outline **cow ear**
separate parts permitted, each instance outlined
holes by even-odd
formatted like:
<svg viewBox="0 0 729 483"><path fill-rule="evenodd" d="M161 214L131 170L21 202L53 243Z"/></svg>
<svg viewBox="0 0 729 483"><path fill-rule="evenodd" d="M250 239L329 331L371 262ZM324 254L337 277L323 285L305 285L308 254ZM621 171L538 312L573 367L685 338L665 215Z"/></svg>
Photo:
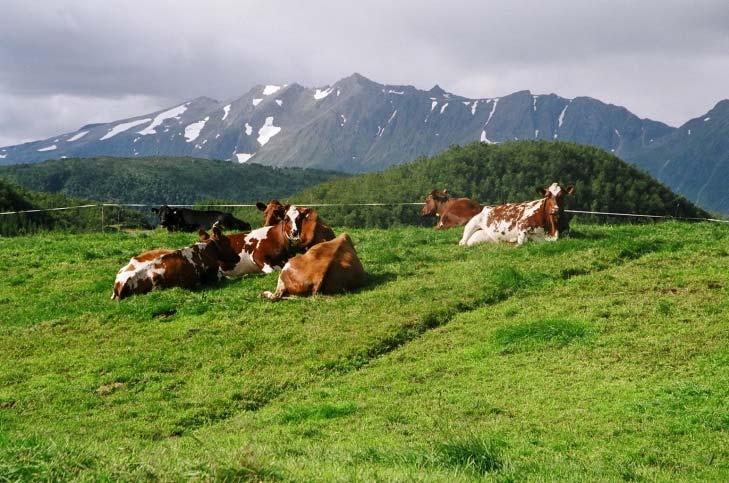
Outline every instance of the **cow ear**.
<svg viewBox="0 0 729 483"><path fill-rule="evenodd" d="M256 203L256 208L261 211L265 211L266 209L266 205L260 201Z"/></svg>
<svg viewBox="0 0 729 483"><path fill-rule="evenodd" d="M200 229L198 232L200 241L207 241L209 238L210 240L210 236L204 229Z"/></svg>
<svg viewBox="0 0 729 483"><path fill-rule="evenodd" d="M159 209L157 208L151 208L151 211L154 213L158 213L159 211Z"/></svg>
<svg viewBox="0 0 729 483"><path fill-rule="evenodd" d="M538 194L539 194L544 197L548 192L548 190L542 187L538 187L536 190Z"/></svg>
<svg viewBox="0 0 729 483"><path fill-rule="evenodd" d="M283 211L286 212L288 211L291 205L289 204L287 204L283 206Z"/></svg>
<svg viewBox="0 0 729 483"><path fill-rule="evenodd" d="M445 189L441 192L445 195L448 195L448 191L449 190Z"/></svg>
<svg viewBox="0 0 729 483"><path fill-rule="evenodd" d="M574 194L575 190L575 189L574 185L569 185L566 189L567 194L571 195Z"/></svg>

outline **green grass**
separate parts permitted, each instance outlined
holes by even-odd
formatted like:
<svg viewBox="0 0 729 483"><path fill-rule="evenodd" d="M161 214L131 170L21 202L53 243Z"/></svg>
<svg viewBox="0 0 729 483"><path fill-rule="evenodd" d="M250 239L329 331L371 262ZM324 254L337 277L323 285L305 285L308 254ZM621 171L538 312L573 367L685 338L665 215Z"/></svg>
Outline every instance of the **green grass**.
<svg viewBox="0 0 729 483"><path fill-rule="evenodd" d="M669 223L639 226L575 226L573 237L552 244L457 246L460 230L437 232L431 229L349 230L371 279L365 288L353 294L292 299L274 305L258 297L260 291L275 288L276 275L249 277L194 291L172 289L116 302L109 301L114 274L132 255L149 248L188 245L193 236L160 232L70 235L57 233L0 240L0 480L285 480L290 481L600 480L721 481L729 477L729 230L715 225Z"/></svg>

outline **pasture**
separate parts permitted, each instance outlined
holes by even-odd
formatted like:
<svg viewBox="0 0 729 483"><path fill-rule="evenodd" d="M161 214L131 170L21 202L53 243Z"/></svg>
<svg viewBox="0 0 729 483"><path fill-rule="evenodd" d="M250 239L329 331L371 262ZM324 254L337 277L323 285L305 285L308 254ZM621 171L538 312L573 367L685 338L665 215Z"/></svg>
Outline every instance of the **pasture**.
<svg viewBox="0 0 729 483"><path fill-rule="evenodd" d="M40 479L373 481L676 480L717 481L729 479L729 227L709 224L664 223L614 226L574 225L572 238L545 244L457 246L462 229L440 232L420 227L348 230L370 277L367 287L353 294L267 302L258 293L275 288L277 275L252 276L195 291L171 289L116 302L108 300L116 271L133 255L154 247L183 247L196 236L163 232L71 235L55 233L0 239L0 480Z"/></svg>

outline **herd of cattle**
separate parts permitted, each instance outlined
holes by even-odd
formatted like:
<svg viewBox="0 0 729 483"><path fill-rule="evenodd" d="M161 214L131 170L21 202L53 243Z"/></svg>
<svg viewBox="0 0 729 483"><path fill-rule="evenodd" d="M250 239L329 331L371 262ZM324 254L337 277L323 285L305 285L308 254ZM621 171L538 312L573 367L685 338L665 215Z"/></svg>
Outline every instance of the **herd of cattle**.
<svg viewBox="0 0 729 483"><path fill-rule="evenodd" d="M275 199L266 204L258 202L256 206L264 215L264 227L250 231L250 225L229 213L173 208L165 205L155 210L160 219L160 224L169 230L198 231L199 241L180 250L160 249L148 251L134 257L117 273L111 298L118 300L134 294L146 293L155 288L183 287L188 288L254 273L268 273L280 269L276 290L263 292L262 296L271 300L279 300L288 295L328 294L351 290L363 285L366 280L365 272L350 238L346 233L336 237L332 229L310 208L282 204ZM542 197L533 201L482 207L478 202L465 198L452 198L446 191L434 190L427 196L421 215L438 217L436 230L466 225L459 244L468 246L486 242L508 242L520 245L529 240L555 240L569 229L564 210L564 195L574 194L574 186L563 188L556 182L538 190ZM225 236L222 228L245 231ZM211 235L204 229L212 224Z"/></svg>

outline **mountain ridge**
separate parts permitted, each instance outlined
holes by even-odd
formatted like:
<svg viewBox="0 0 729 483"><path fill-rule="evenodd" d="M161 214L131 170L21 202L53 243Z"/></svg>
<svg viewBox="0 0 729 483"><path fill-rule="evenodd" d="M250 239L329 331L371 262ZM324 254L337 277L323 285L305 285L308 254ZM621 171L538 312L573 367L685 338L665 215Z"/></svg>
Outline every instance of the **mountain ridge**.
<svg viewBox="0 0 729 483"><path fill-rule="evenodd" d="M679 134L699 117L677 127L632 114L627 108L585 96L565 98L555 94L533 94L529 89L494 98L468 98L445 91L437 84L427 91L408 85L379 84L356 72L332 84L311 88L295 83L279 85L258 84L240 97L220 101L204 96L161 110L108 123L87 124L76 131L21 145L0 148L0 164L28 163L63 157L115 156L119 157L182 156L264 164L274 166L293 166L358 173L375 171L443 151L453 144L463 145L475 141L495 143L511 140L563 140L600 147L643 169L681 193L710 209L729 213L729 196L711 179L729 174L729 150L720 139L729 132L729 100L721 100L706 116L716 116L719 128L687 140ZM707 151L702 144L717 147ZM703 131L699 125L691 132Z"/></svg>

